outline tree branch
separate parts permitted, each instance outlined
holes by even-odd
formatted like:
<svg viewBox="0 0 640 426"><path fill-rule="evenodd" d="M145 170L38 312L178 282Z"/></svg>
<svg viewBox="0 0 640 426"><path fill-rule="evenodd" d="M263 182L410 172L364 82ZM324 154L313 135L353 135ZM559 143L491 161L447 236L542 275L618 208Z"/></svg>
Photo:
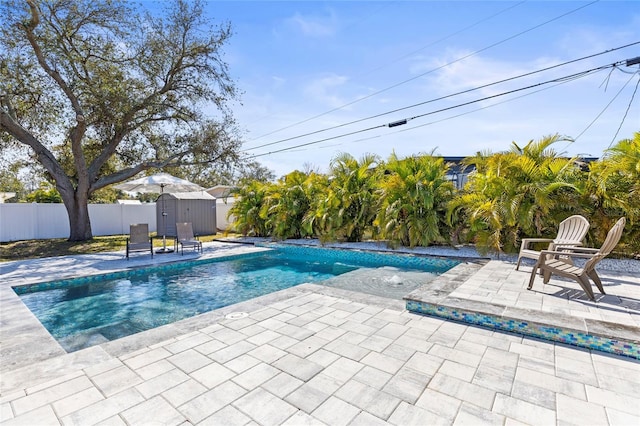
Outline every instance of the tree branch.
<svg viewBox="0 0 640 426"><path fill-rule="evenodd" d="M81 141L86 131L86 123L84 117L83 110L78 99L59 72L50 67L45 58L41 48L37 41L34 31L40 22L40 13L37 5L34 0L26 0L31 12L31 20L26 24L21 24L22 28L24 29L28 40L34 51L38 62L43 69L58 85L63 91L71 103L72 107L76 113L76 124L71 130L69 136L71 140L72 150L74 157L74 161L78 175L78 185L83 187L82 190L88 189L88 175L86 172L86 160L83 153Z"/></svg>
<svg viewBox="0 0 640 426"><path fill-rule="evenodd" d="M72 183L51 151L46 148L41 142L12 118L8 112L4 110L0 110L0 129L4 130L17 140L31 148L39 161L48 173L55 177L57 185L67 191L73 192L74 190Z"/></svg>
<svg viewBox="0 0 640 426"><path fill-rule="evenodd" d="M63 91L71 103L74 110L78 116L83 117L83 111L79 101L67 83L57 71L51 68L44 58L44 55L36 39L34 32L35 28L39 25L40 21L38 8L34 0L26 0L30 8L31 14L31 19L28 24L20 24L25 31L29 42L33 49L39 64L48 75L51 76L58 85Z"/></svg>

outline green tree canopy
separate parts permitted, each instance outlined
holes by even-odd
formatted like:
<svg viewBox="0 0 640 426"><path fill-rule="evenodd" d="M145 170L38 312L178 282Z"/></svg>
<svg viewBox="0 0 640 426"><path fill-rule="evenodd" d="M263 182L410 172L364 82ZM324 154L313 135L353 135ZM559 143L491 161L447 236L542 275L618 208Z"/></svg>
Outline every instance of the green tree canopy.
<svg viewBox="0 0 640 426"><path fill-rule="evenodd" d="M378 199L375 195L380 176L380 159L374 154L364 154L359 160L347 153L341 153L333 159L330 166L329 183L325 191L314 198L312 210L306 221L309 222L311 218L315 218L315 226L320 229L324 239L330 240L343 239L350 242L362 241L366 231L373 231L373 221L376 215Z"/></svg>
<svg viewBox="0 0 640 426"><path fill-rule="evenodd" d="M268 192L262 212L262 217L266 219L268 228L272 229L271 234L275 239L300 238L308 236L306 229L303 225L303 220L309 209L312 198L314 175L308 175L303 172L296 170L284 176L273 184L268 184Z"/></svg>
<svg viewBox="0 0 640 426"><path fill-rule="evenodd" d="M587 209L591 224L590 232L596 244L603 241L607 232L619 217L624 215L628 220L626 230L621 241L628 245L629 251L638 252L640 247L640 132L635 132L633 139L623 139L605 151L603 157L598 161L590 165L589 179L585 183L584 197L581 204Z"/></svg>
<svg viewBox="0 0 640 426"><path fill-rule="evenodd" d="M257 181L250 181L237 188L233 193L235 200L233 205L229 211L228 217L234 217L233 228L244 235L249 236L263 237L270 236L272 231L271 224L267 222L267 218L263 212L263 206L265 206L270 184Z"/></svg>
<svg viewBox="0 0 640 426"><path fill-rule="evenodd" d="M495 154L480 153L474 157L466 158L466 163L475 165L476 169L470 176L464 190L449 206L451 218L459 214L467 225L476 243L479 250L489 250L498 252L515 250L521 237L550 234L555 232L558 223L579 208L579 188L576 184L580 179L580 169L575 160L563 157L553 150L552 145L564 139L558 135L552 135L527 143L523 148L513 142L511 151Z"/></svg>
<svg viewBox="0 0 640 426"><path fill-rule="evenodd" d="M14 201L21 200L26 194L26 190L23 182L19 179L17 175L19 164L14 164L16 165L11 165L5 168L0 169L0 192L13 193L17 194L10 199Z"/></svg>
<svg viewBox="0 0 640 426"><path fill-rule="evenodd" d="M382 237L387 239L392 246L402 245L410 247L427 246L434 242L441 243L448 240L450 231L445 221L447 204L453 196L455 187L447 177L447 166L442 158L438 158L431 155L421 155L400 159L393 153L386 164L386 173L380 184L378 195L381 201L376 220Z"/></svg>
<svg viewBox="0 0 640 426"><path fill-rule="evenodd" d="M49 184L43 181L38 189L26 195L26 201L36 203L61 203L62 201L60 195L56 189Z"/></svg>
<svg viewBox="0 0 640 426"><path fill-rule="evenodd" d="M232 33L229 24L214 26L198 1L177 0L161 4L166 8L161 15L154 16L137 9L128 1L91 0L4 0L0 7L0 151L9 150L16 146L28 146L33 160L41 164L59 192L69 215L71 240L84 240L92 237L87 205L90 196L98 190L154 169L230 163L237 160L240 145L234 120L227 106L228 101L237 98L237 91L224 61L222 49Z"/></svg>

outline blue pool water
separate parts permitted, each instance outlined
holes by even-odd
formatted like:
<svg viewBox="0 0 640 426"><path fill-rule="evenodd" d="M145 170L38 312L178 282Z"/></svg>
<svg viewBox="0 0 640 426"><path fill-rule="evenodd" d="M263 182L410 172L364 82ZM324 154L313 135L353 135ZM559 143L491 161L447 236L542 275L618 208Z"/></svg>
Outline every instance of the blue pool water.
<svg viewBox="0 0 640 426"><path fill-rule="evenodd" d="M159 268L121 273L116 277L69 280L62 282L41 284L30 288L15 288L23 301L52 335L69 352L129 335L307 282L335 282L335 277L364 268L389 264L394 268L402 263L420 271L442 272L457 263L452 261L444 264L433 264L419 258L396 256L378 256L365 253L348 253L335 250L309 249L305 252L295 249L280 249L218 261L201 262L186 266ZM391 277L398 279L399 271Z"/></svg>

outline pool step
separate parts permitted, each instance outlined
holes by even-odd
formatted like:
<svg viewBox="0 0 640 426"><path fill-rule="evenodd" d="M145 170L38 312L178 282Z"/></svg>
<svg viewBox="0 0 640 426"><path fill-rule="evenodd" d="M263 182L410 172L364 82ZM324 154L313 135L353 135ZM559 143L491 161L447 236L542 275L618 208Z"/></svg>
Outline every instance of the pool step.
<svg viewBox="0 0 640 426"><path fill-rule="evenodd" d="M515 333L584 348L640 359L640 327L569 315L553 312L521 308L451 296L452 292L462 285L475 273L481 269L483 265L473 264L461 264L442 275L430 284L415 290L404 298L407 310L414 313L435 316L497 330Z"/></svg>

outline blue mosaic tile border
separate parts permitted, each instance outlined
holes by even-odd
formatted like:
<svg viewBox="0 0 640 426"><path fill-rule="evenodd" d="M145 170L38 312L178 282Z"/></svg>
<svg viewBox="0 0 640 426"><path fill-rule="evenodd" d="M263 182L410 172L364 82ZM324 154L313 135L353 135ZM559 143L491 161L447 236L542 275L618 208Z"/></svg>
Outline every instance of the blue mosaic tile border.
<svg viewBox="0 0 640 426"><path fill-rule="evenodd" d="M432 256L417 256L412 254L379 252L373 251L366 251L354 249L345 249L327 248L271 243L259 243L255 246L273 248L289 256L304 257L310 256L332 262L354 263L360 266L380 267L385 266L395 267L405 269L415 269L427 272L439 273L443 273L461 263L457 260Z"/></svg>
<svg viewBox="0 0 640 426"><path fill-rule="evenodd" d="M435 305L420 301L406 300L406 309L411 312L436 316L494 329L540 338L546 340L567 344L578 347L620 355L640 360L640 346L635 343L594 335L579 331L539 324L523 320L517 320L442 306Z"/></svg>

